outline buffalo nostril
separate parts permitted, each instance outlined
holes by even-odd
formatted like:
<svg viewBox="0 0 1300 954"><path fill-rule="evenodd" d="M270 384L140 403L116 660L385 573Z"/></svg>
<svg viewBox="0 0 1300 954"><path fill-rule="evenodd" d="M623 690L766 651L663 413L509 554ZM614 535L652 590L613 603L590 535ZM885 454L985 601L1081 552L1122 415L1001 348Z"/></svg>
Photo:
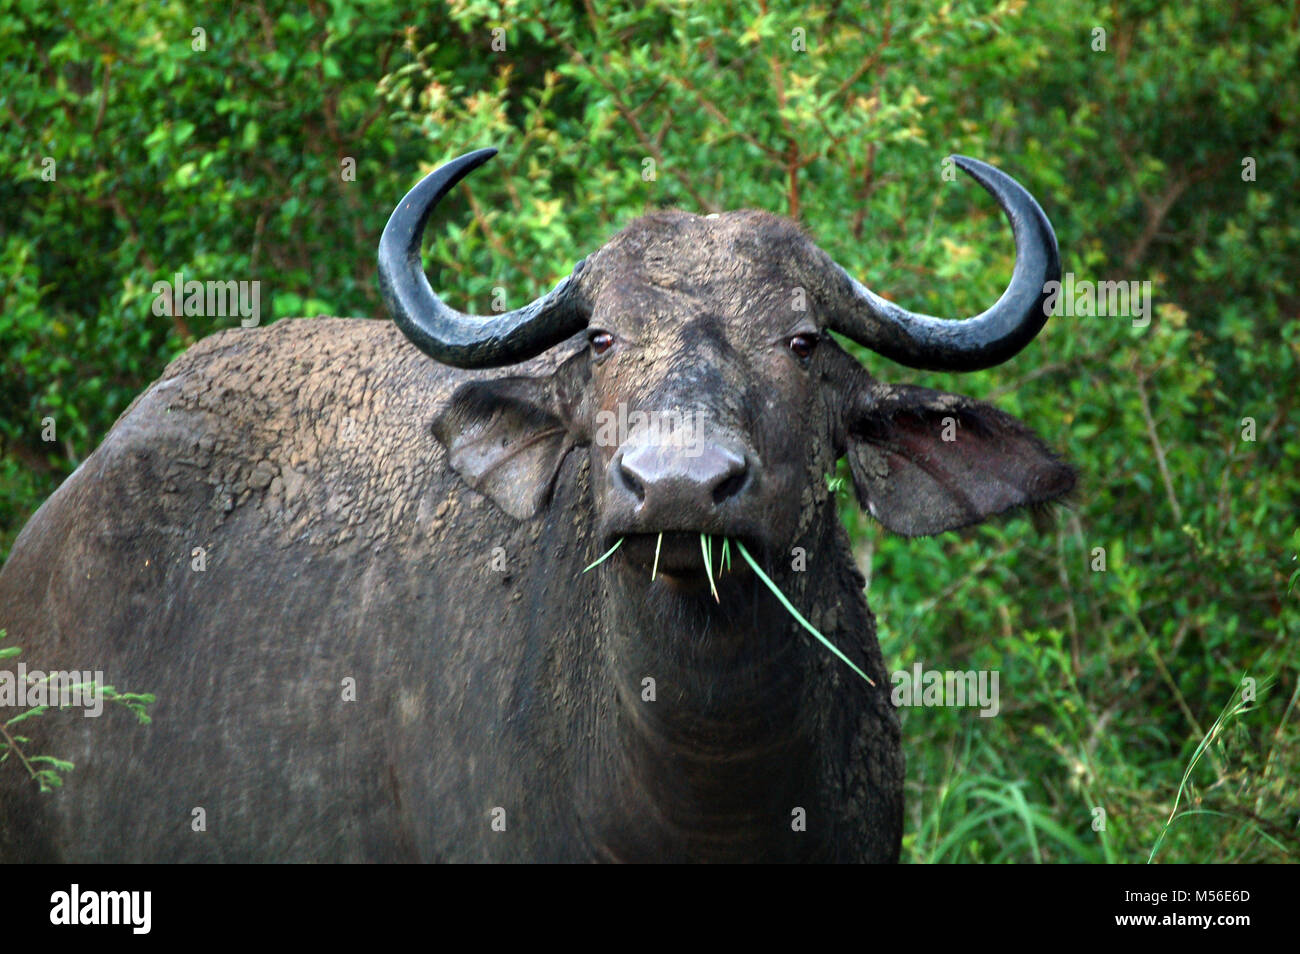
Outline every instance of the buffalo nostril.
<svg viewBox="0 0 1300 954"><path fill-rule="evenodd" d="M645 487L639 479L620 461L614 471L623 485L638 501L643 502L645 498Z"/></svg>
<svg viewBox="0 0 1300 954"><path fill-rule="evenodd" d="M713 501L715 505L721 504L728 499L739 494L748 481L748 470L742 470L732 474L724 479L714 487L712 494Z"/></svg>

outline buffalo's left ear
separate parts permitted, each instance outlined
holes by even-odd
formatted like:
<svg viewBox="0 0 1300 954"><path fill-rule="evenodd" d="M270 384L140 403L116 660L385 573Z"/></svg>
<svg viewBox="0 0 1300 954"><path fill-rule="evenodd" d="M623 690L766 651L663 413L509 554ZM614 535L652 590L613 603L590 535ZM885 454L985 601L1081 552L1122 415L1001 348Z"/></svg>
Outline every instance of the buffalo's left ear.
<svg viewBox="0 0 1300 954"><path fill-rule="evenodd" d="M451 465L471 487L489 497L511 516L522 520L536 515L548 501L563 459L572 448L585 440L584 407L590 365L585 352L578 352L546 377L511 377L466 383L458 388L433 423L434 434L447 450Z"/></svg>
<svg viewBox="0 0 1300 954"><path fill-rule="evenodd" d="M962 396L906 385L888 385L873 381L858 391L845 422L846 452L861 506L888 529L909 536L933 534L973 524L1008 510L1052 501L1068 493L1075 484L1075 471L1060 459L1024 424L993 407Z"/></svg>

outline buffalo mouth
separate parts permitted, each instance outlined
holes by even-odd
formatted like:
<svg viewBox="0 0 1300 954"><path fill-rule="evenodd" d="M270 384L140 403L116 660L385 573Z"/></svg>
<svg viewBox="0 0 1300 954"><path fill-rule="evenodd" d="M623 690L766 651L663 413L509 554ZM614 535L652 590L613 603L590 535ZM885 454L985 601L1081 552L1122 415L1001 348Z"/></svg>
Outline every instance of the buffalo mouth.
<svg viewBox="0 0 1300 954"><path fill-rule="evenodd" d="M749 576L752 571L741 555L738 542L757 558L763 550L758 542L742 536L726 538L720 535L703 535L709 546L710 564L706 566L701 532L666 531L662 533L632 533L621 536L622 542L614 556L635 573L644 573L646 579L664 577L674 583L709 587L711 577L715 586L730 580ZM611 546L621 537L615 536L610 541ZM724 548L724 539L730 540Z"/></svg>

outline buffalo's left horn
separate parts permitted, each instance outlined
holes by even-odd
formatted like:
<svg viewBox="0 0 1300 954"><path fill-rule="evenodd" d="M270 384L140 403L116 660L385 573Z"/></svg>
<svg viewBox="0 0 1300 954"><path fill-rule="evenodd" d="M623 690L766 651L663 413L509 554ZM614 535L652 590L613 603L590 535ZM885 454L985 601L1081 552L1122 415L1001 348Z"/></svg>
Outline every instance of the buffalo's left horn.
<svg viewBox="0 0 1300 954"><path fill-rule="evenodd" d="M550 292L518 310L482 317L462 313L446 305L430 287L421 262L421 242L426 222L436 205L462 178L496 154L495 148L485 148L460 156L436 169L414 186L393 211L380 240L378 262L380 286L386 304L397 325L417 347L439 362L463 368L482 368L513 364L541 353L587 326L589 308L581 296L578 280L583 261Z"/></svg>
<svg viewBox="0 0 1300 954"><path fill-rule="evenodd" d="M830 304L829 327L897 363L924 370L973 371L997 365L1012 357L1034 338L1046 322L1046 283L1060 280L1060 262L1056 236L1043 210L1031 195L1011 177L982 161L955 155L952 160L996 198L1012 225L1017 255L1011 282L996 303L984 313L964 320L952 321L910 312L878 296L839 268L848 284Z"/></svg>

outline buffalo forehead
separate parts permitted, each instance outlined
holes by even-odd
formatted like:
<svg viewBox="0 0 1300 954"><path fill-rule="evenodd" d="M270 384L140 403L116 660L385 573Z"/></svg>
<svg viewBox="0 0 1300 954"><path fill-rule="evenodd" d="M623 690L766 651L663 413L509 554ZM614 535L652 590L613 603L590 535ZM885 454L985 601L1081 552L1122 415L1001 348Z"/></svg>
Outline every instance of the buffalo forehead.
<svg viewBox="0 0 1300 954"><path fill-rule="evenodd" d="M747 327L764 315L776 322L787 322L795 312L795 289L819 286L831 262L794 223L768 213L748 210L705 217L682 212L656 212L638 219L617 235L596 256L595 312L598 317L660 327L667 323L690 320L705 312L726 320L742 319Z"/></svg>

